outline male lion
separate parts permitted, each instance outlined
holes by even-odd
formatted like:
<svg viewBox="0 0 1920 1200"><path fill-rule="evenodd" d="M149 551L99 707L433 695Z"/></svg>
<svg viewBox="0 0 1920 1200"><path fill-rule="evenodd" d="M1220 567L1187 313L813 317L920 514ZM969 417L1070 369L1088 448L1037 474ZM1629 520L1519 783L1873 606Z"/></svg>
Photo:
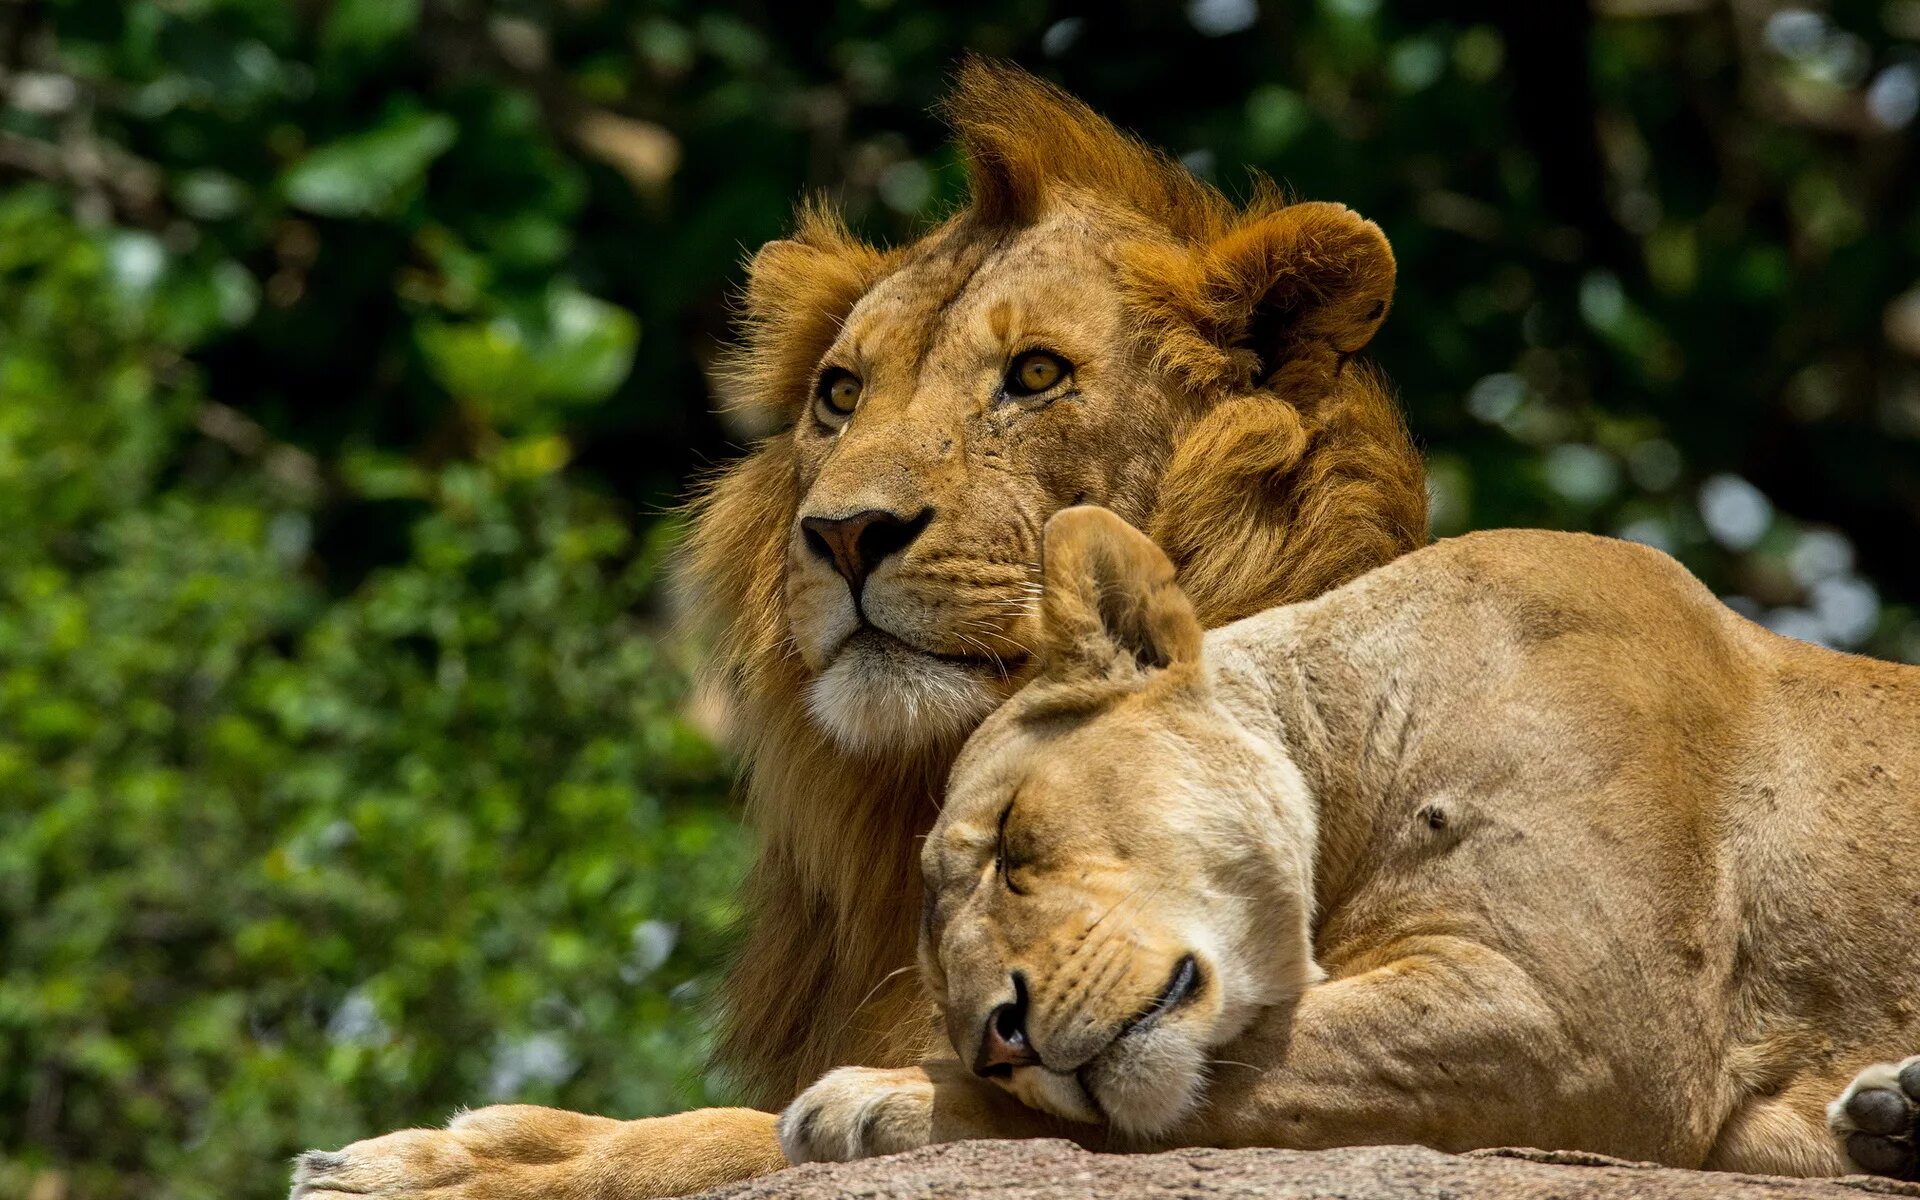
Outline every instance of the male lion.
<svg viewBox="0 0 1920 1200"><path fill-rule="evenodd" d="M724 375L729 402L779 412L790 426L721 474L696 507L689 557L696 614L710 623L716 678L729 695L761 852L749 884L746 941L724 991L720 1054L754 1103L777 1107L834 1065L915 1063L937 1038L932 1008L911 968L920 889L915 860L957 745L1027 672L1040 527L1071 503L1099 502L1151 531L1175 561L1202 622L1217 623L1322 592L1426 541L1424 474L1381 379L1357 359L1391 304L1394 261L1380 229L1336 204L1286 203L1268 186L1243 208L1057 90L1013 69L974 60L963 67L948 108L969 169L971 204L911 245L887 252L860 244L826 211L805 209L794 237L763 247L750 266L743 345ZM460 1117L449 1130L411 1130L300 1159L296 1197L432 1195L436 1200L649 1196L694 1190L783 1165L769 1113L730 1108L629 1123L528 1107L494 1107Z"/></svg>
<svg viewBox="0 0 1920 1200"><path fill-rule="evenodd" d="M1844 1173L1850 1166L1823 1107L1860 1066L1920 1043L1911 919L1920 902L1920 669L1843 655L1778 636L1731 613L1670 558L1641 546L1583 535L1514 531L1466 536L1413 553L1319 599L1269 611L1206 635L1168 557L1110 511L1076 507L1047 525L1039 676L984 723L961 755L921 862L928 889L920 957L958 1059L929 1069L839 1069L782 1114L782 1142L795 1160L851 1158L949 1138L1059 1130L1006 1095L1067 1122L1102 1122L1128 1143L1316 1147L1408 1141L1453 1151L1506 1144L1584 1150L1678 1166L1801 1175ZM1859 1166L1887 1167L1911 1149L1879 1135L1911 1128L1911 1109L1883 1067L1879 1086L1853 1093L1834 1115Z"/></svg>

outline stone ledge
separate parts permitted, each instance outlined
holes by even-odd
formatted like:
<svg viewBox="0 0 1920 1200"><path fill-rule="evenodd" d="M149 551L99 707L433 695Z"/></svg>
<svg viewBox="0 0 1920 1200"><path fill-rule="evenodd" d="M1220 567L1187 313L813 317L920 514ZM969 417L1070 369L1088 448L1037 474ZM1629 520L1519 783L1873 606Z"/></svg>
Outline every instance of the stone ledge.
<svg viewBox="0 0 1920 1200"><path fill-rule="evenodd" d="M1920 1197L1920 1185L1864 1176L1817 1180L1688 1171L1582 1153L1490 1149L1457 1156L1413 1146L1361 1147L1322 1151L1188 1149L1148 1155L1094 1154L1061 1140L961 1142L853 1164L810 1164L707 1193L702 1200L793 1200L1002 1197L1030 1200L1118 1200L1121 1196L1192 1200L1384 1200L1388 1197L1485 1198L1492 1200L1811 1200L1861 1200L1861 1193Z"/></svg>

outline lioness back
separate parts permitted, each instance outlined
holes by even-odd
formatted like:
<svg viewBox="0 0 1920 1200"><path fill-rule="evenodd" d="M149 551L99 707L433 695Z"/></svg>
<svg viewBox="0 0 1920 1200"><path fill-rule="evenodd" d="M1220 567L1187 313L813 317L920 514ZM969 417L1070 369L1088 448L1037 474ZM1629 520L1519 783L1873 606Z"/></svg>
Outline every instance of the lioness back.
<svg viewBox="0 0 1920 1200"><path fill-rule="evenodd" d="M1316 949L1332 974L1365 969L1422 929L1496 944L1552 992L1583 997L1586 1045L1595 1097L1647 1096L1644 1111L1623 1113L1624 1151L1720 1166L1777 1120L1806 1120L1867 1061L1902 1057L1920 1044L1920 959L1910 951L1920 880L1906 868L1920 851L1920 670L1839 653L1777 635L1731 612L1668 555L1629 543L1577 534L1506 530L1441 541L1317 601L1262 616L1212 636L1228 644L1267 641L1284 625L1310 690L1366 689L1365 729L1329 734L1367 747L1333 784L1378 799L1377 818L1326 857ZM1658 1046L1657 1054L1612 1054L1617 1045Z"/></svg>

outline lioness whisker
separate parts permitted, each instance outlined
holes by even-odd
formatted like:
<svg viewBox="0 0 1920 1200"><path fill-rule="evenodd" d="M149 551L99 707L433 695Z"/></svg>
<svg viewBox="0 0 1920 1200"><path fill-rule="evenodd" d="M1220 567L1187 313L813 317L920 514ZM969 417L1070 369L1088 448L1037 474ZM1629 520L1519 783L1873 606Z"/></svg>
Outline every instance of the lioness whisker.
<svg viewBox="0 0 1920 1200"><path fill-rule="evenodd" d="M1063 1019L1077 1017L1091 998L1103 990L1117 966L1122 972L1131 958L1113 947L1115 937L1131 936L1133 932L1116 923L1100 930L1107 919L1124 906L1138 898L1137 911L1158 896L1165 883L1156 883L1144 898L1140 898L1140 887L1136 886L1115 901L1083 931L1062 960L1062 977L1067 977L1064 969L1093 956L1092 968L1080 971L1082 982L1072 986L1060 999L1066 1006L1062 1011ZM1093 936L1098 929L1099 937Z"/></svg>

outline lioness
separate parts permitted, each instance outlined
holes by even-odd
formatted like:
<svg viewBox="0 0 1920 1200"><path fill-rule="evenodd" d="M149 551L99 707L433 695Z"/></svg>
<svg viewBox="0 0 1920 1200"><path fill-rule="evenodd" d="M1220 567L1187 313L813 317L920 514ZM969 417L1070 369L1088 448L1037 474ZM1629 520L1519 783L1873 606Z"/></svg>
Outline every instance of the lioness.
<svg viewBox="0 0 1920 1200"><path fill-rule="evenodd" d="M976 60L963 67L949 107L969 171L970 203L913 244L887 251L862 244L825 208L806 208L792 237L763 247L749 266L742 344L722 373L726 401L776 415L785 427L713 480L695 510L688 555L692 614L712 643L712 676L728 697L760 852L747 888L748 930L723 994L719 1050L749 1102L776 1108L837 1064L912 1064L938 1043L933 1008L912 969L919 887L915 858L959 742L1029 671L1040 525L1052 512L1080 501L1102 503L1150 530L1173 557L1203 623L1218 623L1322 592L1426 541L1425 474L1382 379L1358 357L1391 307L1395 261L1379 228L1337 204L1287 202L1267 185L1242 206L1119 130L1071 97L1014 69ZM301 1157L295 1196L432 1196L436 1200L660 1196L703 1188L784 1165L769 1112L735 1108L630 1122L510 1105L470 1112L445 1130L411 1130Z"/></svg>
<svg viewBox="0 0 1920 1200"><path fill-rule="evenodd" d="M928 886L920 958L958 1059L926 1069L834 1071L781 1116L781 1140L794 1160L854 1158L951 1138L1055 1131L1097 1121L1131 1144L1327 1146L1408 1141L1450 1150L1513 1144L1584 1150L1687 1167L1816 1176L1850 1169L1824 1106L1862 1065L1920 1044L1920 960L1911 949L1920 892L1920 669L1844 655L1780 637L1731 613L1669 557L1627 542L1548 532L1477 533L1413 553L1317 600L1269 611L1205 635L1164 553L1109 511L1076 507L1046 527L1040 676L985 722L963 751L921 861ZM1884 1067L1877 1088L1855 1091L1834 1115L1860 1166L1885 1168L1911 1149L1855 1126L1904 1135L1913 1111Z"/></svg>

